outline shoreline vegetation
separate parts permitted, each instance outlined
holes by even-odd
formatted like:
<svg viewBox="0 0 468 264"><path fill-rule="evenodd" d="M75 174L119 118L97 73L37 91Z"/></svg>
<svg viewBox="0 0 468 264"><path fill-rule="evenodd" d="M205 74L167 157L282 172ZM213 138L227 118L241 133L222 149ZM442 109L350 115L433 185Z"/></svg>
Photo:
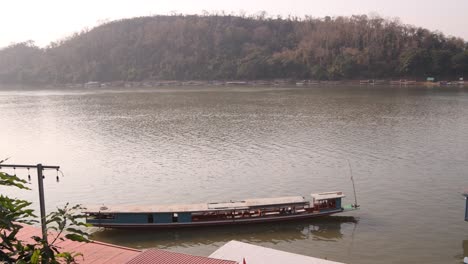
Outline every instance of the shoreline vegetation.
<svg viewBox="0 0 468 264"><path fill-rule="evenodd" d="M183 81L173 80L155 81L127 82L123 81L105 82L72 83L62 84L47 84L39 85L17 84L4 85L0 84L0 90L7 88L27 89L29 88L33 89L37 88L50 89L64 88L69 89L97 89L120 88L147 88L170 87L233 87L237 86L256 87L310 87L346 85L351 86L383 86L402 87L415 86L438 87L457 87L462 88L468 86L468 82L462 80L446 81L422 81L401 79L399 80L374 80L370 79L364 80L349 80L329 81L307 80L279 79L274 80L248 80L222 81L218 80L206 81Z"/></svg>
<svg viewBox="0 0 468 264"><path fill-rule="evenodd" d="M454 81L440 81L436 82L420 81L402 79L398 80L351 80L329 81L307 80L264 80L234 81L221 81L217 80L211 81L179 81L175 80L163 81L122 82L124 81L108 82L90 82L82 84L65 84L60 86L67 88L108 88L113 87L136 88L150 88L170 86L175 87L210 86L296 86L300 87L305 86L316 86L320 85L324 86L345 85L368 85L372 86L377 85L406 86L410 86L414 85L421 86L455 86L464 87L466 83L462 80Z"/></svg>
<svg viewBox="0 0 468 264"><path fill-rule="evenodd" d="M272 85L285 83L299 85L333 84L339 82L376 85L385 83L399 85L410 85L414 81L430 80L431 85L459 85L468 74L468 42L460 38L447 36L442 33L404 24L397 19L386 19L376 16L356 15L348 17L269 17L262 13L254 16L215 14L138 17L107 22L90 30L86 29L65 39L54 42L43 48L38 47L31 41L13 44L0 50L0 83L8 85L51 85L63 87L108 85L132 87L147 87L171 85L242 85L246 84L261 85ZM208 80L233 80L229 81L212 81Z"/></svg>

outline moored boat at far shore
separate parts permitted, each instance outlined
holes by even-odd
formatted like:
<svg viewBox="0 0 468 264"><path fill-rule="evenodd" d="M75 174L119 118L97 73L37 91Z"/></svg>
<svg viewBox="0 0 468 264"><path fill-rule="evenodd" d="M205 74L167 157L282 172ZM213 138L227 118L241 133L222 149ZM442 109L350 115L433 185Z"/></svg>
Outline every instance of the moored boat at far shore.
<svg viewBox="0 0 468 264"><path fill-rule="evenodd" d="M87 223L97 227L118 228L162 228L185 227L242 224L285 221L304 219L334 214L357 209L359 206L355 204L347 206L342 206L342 200L345 196L341 191L311 194L312 200L308 201L303 196L295 196L272 198L248 199L237 201L192 204L148 206L87 206L84 211Z"/></svg>

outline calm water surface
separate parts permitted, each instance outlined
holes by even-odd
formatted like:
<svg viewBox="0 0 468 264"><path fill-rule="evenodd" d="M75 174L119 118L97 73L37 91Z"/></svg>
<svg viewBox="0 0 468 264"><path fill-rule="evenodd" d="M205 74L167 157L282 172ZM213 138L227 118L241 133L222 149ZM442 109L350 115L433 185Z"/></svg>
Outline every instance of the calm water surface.
<svg viewBox="0 0 468 264"><path fill-rule="evenodd" d="M463 221L464 202L460 194L468 185L468 88L322 87L307 88L253 87L235 87L198 88L130 89L56 91L46 90L7 89L0 91L0 157L11 157L9 163L39 163L61 166L65 175L59 183L55 182L55 171L46 172L46 200L48 211L68 202L87 204L150 204L187 203L289 195L307 195L313 192L341 190L347 193L346 204L353 200L347 158L352 164L361 210L346 214L294 223L163 231L125 231L111 230L95 232L95 239L131 247L144 248L154 247L207 256L218 247L233 239L287 251L349 263L461 263L464 255L468 255L468 223ZM36 181L33 176L32 191L1 190L1 192L37 201ZM16 170L18 175L27 178L27 172Z"/></svg>

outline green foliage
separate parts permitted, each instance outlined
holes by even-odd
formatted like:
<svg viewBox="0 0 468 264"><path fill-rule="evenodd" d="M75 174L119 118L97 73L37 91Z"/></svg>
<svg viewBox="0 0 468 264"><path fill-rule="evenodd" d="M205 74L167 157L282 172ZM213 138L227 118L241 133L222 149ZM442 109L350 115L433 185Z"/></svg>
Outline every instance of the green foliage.
<svg viewBox="0 0 468 264"><path fill-rule="evenodd" d="M457 73L461 76L465 75L466 77L468 74L468 50L466 50L466 51L458 53L452 57L452 63L454 68Z"/></svg>
<svg viewBox="0 0 468 264"><path fill-rule="evenodd" d="M79 253L60 252L60 247L56 245L56 242L64 239L63 233L66 232L65 238L72 240L83 242L88 242L88 234L77 227L86 225L78 220L84 216L76 212L81 210L80 206L69 207L68 203L64 208L59 208L47 216L47 230L54 230L53 235L46 241L40 237L33 236L30 243L18 240L17 236L24 224L32 224L38 222L32 219L36 217L31 209L27 209L31 204L31 202L0 195L0 262L15 263L75 263L75 258L83 255ZM0 172L0 186L5 187L10 187L22 189L28 189L25 185L25 181L13 175L9 175Z"/></svg>
<svg viewBox="0 0 468 264"><path fill-rule="evenodd" d="M402 24L398 21L365 16L313 18L309 17L302 19L291 17L284 19L280 17L273 18L265 15L239 17L213 14L201 16L187 15L141 17L105 23L91 30L75 34L66 39L53 43L43 49L37 47L31 41L10 46L0 50L0 82L11 83L82 83L90 81L128 81L161 80L260 79L288 78L341 79L405 76L425 78L429 74L436 77L457 77L468 73L467 52L468 43L459 38L447 37L440 33Z"/></svg>
<svg viewBox="0 0 468 264"><path fill-rule="evenodd" d="M401 63L400 70L403 74L415 76L426 76L431 73L432 58L430 54L427 50L423 49L416 49L414 50L409 50L403 53L401 57Z"/></svg>
<svg viewBox="0 0 468 264"><path fill-rule="evenodd" d="M451 71L453 73L451 60L452 54L453 53L448 50L434 50L436 51L432 51L431 55L432 59L432 75L450 75Z"/></svg>

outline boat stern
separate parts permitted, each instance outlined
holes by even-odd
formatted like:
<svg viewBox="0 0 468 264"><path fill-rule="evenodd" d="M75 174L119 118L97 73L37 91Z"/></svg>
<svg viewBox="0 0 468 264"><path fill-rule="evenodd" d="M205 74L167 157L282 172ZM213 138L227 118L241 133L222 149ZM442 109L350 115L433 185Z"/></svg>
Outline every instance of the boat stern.
<svg viewBox="0 0 468 264"><path fill-rule="evenodd" d="M348 204L350 205L344 205L342 208L344 213L345 212L359 210L359 206L357 206L353 204Z"/></svg>
<svg viewBox="0 0 468 264"><path fill-rule="evenodd" d="M321 212L327 211L340 210L343 212L358 210L360 206L355 204L343 205L342 200L345 196L343 192L339 191L334 192L329 192L310 194L313 199L313 206Z"/></svg>

